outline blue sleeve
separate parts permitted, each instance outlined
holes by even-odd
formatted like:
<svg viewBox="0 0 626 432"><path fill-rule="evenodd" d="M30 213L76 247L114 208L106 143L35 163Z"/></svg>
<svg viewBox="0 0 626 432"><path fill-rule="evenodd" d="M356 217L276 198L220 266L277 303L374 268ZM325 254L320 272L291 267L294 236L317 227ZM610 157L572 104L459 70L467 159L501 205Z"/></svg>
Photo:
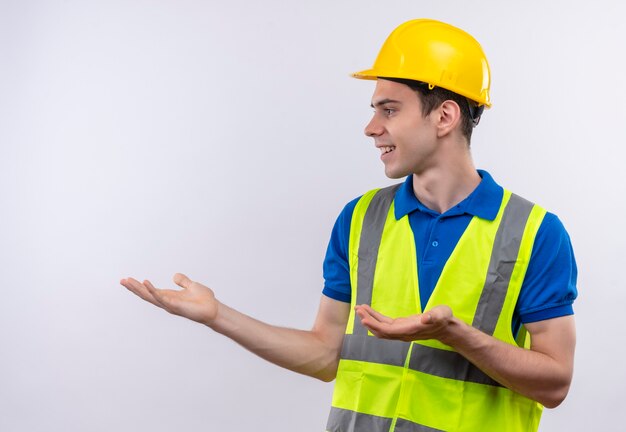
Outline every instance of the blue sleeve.
<svg viewBox="0 0 626 432"><path fill-rule="evenodd" d="M577 268L571 242L568 234L558 217L551 213L547 213L538 231L533 248L530 261L517 304L517 312L522 323L530 323L573 314L573 303L577 296Z"/></svg>
<svg viewBox="0 0 626 432"><path fill-rule="evenodd" d="M348 256L348 250L351 220L355 207L360 197L348 203L344 208L338 217L333 228L323 265L324 286L323 290L323 294L333 299L345 302L350 302L351 296L350 274Z"/></svg>

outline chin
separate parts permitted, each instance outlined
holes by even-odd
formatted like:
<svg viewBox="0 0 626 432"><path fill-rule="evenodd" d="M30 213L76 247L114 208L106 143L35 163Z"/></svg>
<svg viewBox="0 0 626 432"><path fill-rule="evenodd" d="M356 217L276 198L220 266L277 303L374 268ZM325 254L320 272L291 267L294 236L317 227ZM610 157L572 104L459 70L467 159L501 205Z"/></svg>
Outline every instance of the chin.
<svg viewBox="0 0 626 432"><path fill-rule="evenodd" d="M402 171L393 170L389 170L385 169L385 174L388 178L393 179L402 179L404 178L409 174Z"/></svg>

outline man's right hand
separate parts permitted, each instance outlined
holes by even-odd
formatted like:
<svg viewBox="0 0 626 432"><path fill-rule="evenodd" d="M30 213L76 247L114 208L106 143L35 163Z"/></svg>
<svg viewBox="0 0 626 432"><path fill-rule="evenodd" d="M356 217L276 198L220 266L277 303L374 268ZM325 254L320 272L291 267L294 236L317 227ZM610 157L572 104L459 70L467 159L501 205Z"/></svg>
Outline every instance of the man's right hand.
<svg viewBox="0 0 626 432"><path fill-rule="evenodd" d="M144 300L149 302L173 314L178 315L209 326L214 322L217 316L219 303L211 289L197 282L193 281L181 273L174 274L173 281L183 290L159 289L155 288L150 281L146 280L142 283L135 279L131 278L122 279L119 283Z"/></svg>

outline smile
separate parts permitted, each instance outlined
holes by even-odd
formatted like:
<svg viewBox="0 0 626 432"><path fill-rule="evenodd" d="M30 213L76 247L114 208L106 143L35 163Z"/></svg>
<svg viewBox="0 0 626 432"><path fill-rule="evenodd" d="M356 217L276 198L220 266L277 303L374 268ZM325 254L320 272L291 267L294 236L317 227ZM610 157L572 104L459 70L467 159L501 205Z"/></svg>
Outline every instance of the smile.
<svg viewBox="0 0 626 432"><path fill-rule="evenodd" d="M394 149L395 151L395 146L382 146L384 147L380 147L381 152L381 156L382 155L392 152Z"/></svg>

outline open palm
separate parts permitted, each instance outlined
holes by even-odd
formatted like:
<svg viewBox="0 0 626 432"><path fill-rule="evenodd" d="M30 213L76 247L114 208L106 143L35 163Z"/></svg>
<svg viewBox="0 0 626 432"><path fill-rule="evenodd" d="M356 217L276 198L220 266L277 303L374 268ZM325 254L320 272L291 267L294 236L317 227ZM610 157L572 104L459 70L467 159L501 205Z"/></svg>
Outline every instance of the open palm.
<svg viewBox="0 0 626 432"><path fill-rule="evenodd" d="M144 300L149 302L173 314L181 316L204 324L209 325L214 321L217 315L218 303L212 290L209 288L197 282L193 281L183 274L178 273L173 276L173 281L183 289L179 290L165 289L156 289L148 279L142 283L135 279L131 278L122 279L120 283L132 292Z"/></svg>

